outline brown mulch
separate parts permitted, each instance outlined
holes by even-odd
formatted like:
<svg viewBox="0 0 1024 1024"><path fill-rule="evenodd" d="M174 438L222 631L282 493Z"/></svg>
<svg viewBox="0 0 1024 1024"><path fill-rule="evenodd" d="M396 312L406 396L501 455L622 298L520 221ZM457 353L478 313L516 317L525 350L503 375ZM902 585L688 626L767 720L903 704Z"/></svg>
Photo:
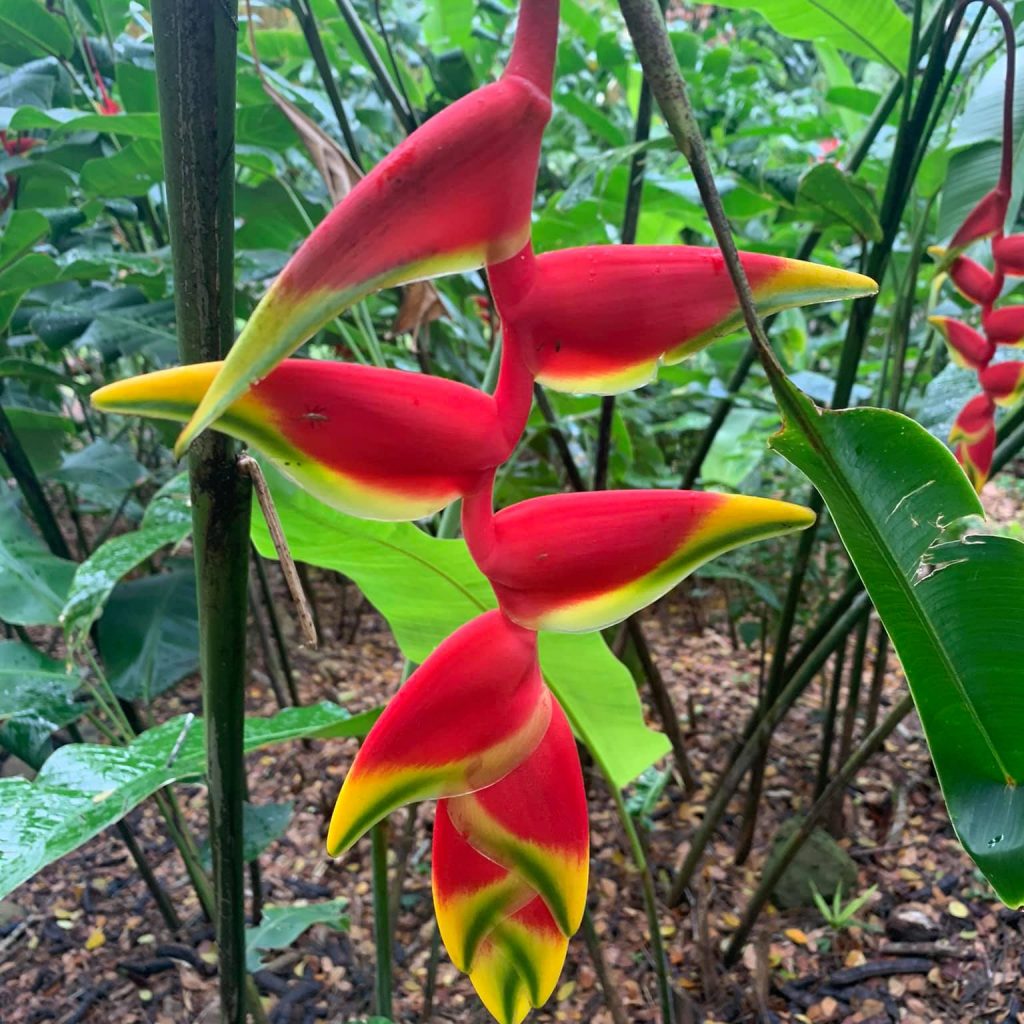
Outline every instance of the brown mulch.
<svg viewBox="0 0 1024 1024"><path fill-rule="evenodd" d="M842 1021L852 1024L1024 1021L1022 916L1000 905L957 843L946 815L916 715L907 719L847 790L840 835L859 866L858 893L875 884L879 889L854 926L833 933L815 909L765 913L737 968L723 970L720 955L760 877L770 839L779 825L807 807L814 786L823 698L819 679L782 725L773 744L754 848L745 865L732 863L744 799L739 794L707 855L689 905L660 912L681 1022ZM204 922L180 861L151 800L128 816L128 822L187 925L181 935L171 936L118 838L110 831L46 870L0 905L0 1019L6 1024L106 1024L216 1022L216 956L210 927ZM372 1015L374 962L368 840L337 862L322 853L327 816L356 745L350 740L273 747L248 758L253 802L295 802L289 831L260 857L265 904L348 897L351 927L343 933L315 925L288 951L268 954L258 979L271 1024L356 1021ZM673 778L652 812L644 832L660 892L664 892L756 697L760 653L731 639L720 616L701 621L683 591L653 610L644 625L653 650L683 718L688 751L702 788L690 799ZM660 1016L640 887L616 813L601 777L588 770L593 852L590 903L615 990L629 1022L658 1021ZM394 1020L482 1023L490 1019L441 950L432 1009L424 1016L434 925L429 896L429 806L394 815L392 851L409 851L395 938ZM364 608L357 618L358 596L325 573L315 583L324 633L319 651L291 649L302 701L332 699L357 711L384 700L397 686L402 661L382 620ZM556 996L530 1020L612 1023L583 938L575 937ZM255 640L247 706L251 714L271 714L275 707ZM192 680L156 702L155 719L199 708L198 685ZM205 828L202 788L182 785L177 793L195 833ZM1021 518L1016 500L996 491L985 496L996 519ZM894 664L887 677L881 712L901 697L905 685ZM285 628L293 635L287 601L281 600Z"/></svg>

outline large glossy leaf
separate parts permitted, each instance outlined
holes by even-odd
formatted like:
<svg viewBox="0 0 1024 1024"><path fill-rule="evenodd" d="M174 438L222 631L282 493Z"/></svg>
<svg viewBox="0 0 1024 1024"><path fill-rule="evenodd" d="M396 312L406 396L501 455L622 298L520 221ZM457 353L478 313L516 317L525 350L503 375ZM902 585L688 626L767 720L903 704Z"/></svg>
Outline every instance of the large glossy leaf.
<svg viewBox="0 0 1024 1024"><path fill-rule="evenodd" d="M73 850L121 818L144 799L174 781L203 776L205 762L203 721L190 715L178 716L142 734L127 747L69 743L50 756L34 781L16 777L0 779L0 899L47 865ZM353 716L337 705L325 702L313 706L285 709L272 717L246 719L244 748L249 751L294 739L364 736L377 716L376 710Z"/></svg>
<svg viewBox="0 0 1024 1024"><path fill-rule="evenodd" d="M338 571L353 579L373 605L386 618L405 657L420 663L442 640L465 622L497 604L489 585L473 563L462 540L439 540L408 523L380 523L357 519L334 510L307 495L265 466L276 506L295 559ZM646 728L635 688L626 668L612 655L601 636L542 634L541 659L545 678L564 706L579 735L608 770L616 784L623 787L668 750L667 738ZM254 515L252 534L257 548L265 557L276 557L263 518Z"/></svg>
<svg viewBox="0 0 1024 1024"><path fill-rule="evenodd" d="M89 704L75 698L81 682L77 673L27 644L15 641L0 642L0 746L14 754L30 765L39 766L48 752L49 737L57 729L74 721L84 713Z"/></svg>
<svg viewBox="0 0 1024 1024"><path fill-rule="evenodd" d="M759 11L780 34L797 39L829 42L842 50L888 64L900 73L905 71L909 54L910 32L909 22L894 0L719 0L718 7Z"/></svg>
<svg viewBox="0 0 1024 1024"><path fill-rule="evenodd" d="M180 543L191 532L191 516L187 474L180 474L163 486L149 503L138 530L111 539L102 544L80 565L75 574L60 618L70 645L74 646L84 640L93 622L101 611L115 585L128 573L163 547Z"/></svg>
<svg viewBox="0 0 1024 1024"><path fill-rule="evenodd" d="M840 534L902 661L927 737L951 818L961 842L1004 901L1013 906L1024 904L1024 724L1021 683L1024 660L1024 544L1011 539L969 533L982 509L975 493L949 451L918 424L900 414L872 409L822 412L786 380L775 384L786 427L770 444L807 475L824 497Z"/></svg>
<svg viewBox="0 0 1024 1024"><path fill-rule="evenodd" d="M195 576L193 567L183 568L118 584L111 595L99 623L98 638L111 686L118 696L125 699L148 701L199 669L199 631Z"/></svg>
<svg viewBox="0 0 1024 1024"><path fill-rule="evenodd" d="M27 626L56 624L75 570L75 563L53 556L19 511L16 493L0 493L0 618L8 623Z"/></svg>
<svg viewBox="0 0 1024 1024"><path fill-rule="evenodd" d="M72 56L74 48L72 37L63 18L36 0L4 0L0 7L0 28L7 42L15 44L33 56L50 55L67 58Z"/></svg>

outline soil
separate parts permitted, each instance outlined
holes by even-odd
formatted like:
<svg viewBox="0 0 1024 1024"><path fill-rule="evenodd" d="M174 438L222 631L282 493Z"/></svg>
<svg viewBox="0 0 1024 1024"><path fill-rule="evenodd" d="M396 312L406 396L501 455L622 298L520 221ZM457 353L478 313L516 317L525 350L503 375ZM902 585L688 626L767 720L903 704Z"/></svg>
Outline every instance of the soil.
<svg viewBox="0 0 1024 1024"><path fill-rule="evenodd" d="M742 823L743 794L734 800L692 888L690 902L660 913L680 1022L841 1021L853 1023L1024 1022L1022 914L1003 908L957 843L944 808L918 720L909 716L847 789L834 832L858 866L857 894L878 887L852 923L834 930L814 907L781 912L768 907L736 968L725 970L720 955L759 879L774 832L810 804L815 781L824 697L819 678L783 723L773 743L752 851L744 865L734 865L734 850ZM172 1024L217 1021L215 953L212 936L151 800L126 819L187 926L172 936L113 830L48 868L0 905L0 1019L7 1024L37 1024L42 1021ZM368 839L337 862L323 854L326 819L356 745L348 740L275 747L248 758L251 798L255 803L293 801L295 809L287 832L259 858L263 904L348 898L348 931L315 925L287 950L268 954L257 980L271 1024L357 1021L373 1016L374 954ZM680 714L699 789L688 797L675 774L641 825L658 889L663 896L756 697L761 652L733 639L720 616L700 624L684 590L649 611L644 629ZM618 817L601 776L588 768L593 858L589 901L612 987L629 1023L661 1019L640 884ZM392 864L407 851L396 931L393 1016L396 1022L442 1021L481 1024L489 1020L467 982L440 951L432 1000L429 996L434 925L429 882L430 804L392 816ZM291 649L301 701L334 700L356 711L382 702L397 688L402 661L383 622L333 576L314 576L323 637L319 650ZM613 1023L586 943L577 935L555 995L531 1020ZM255 640L247 711L267 715L277 709ZM154 719L200 708L198 684L192 679L155 702ZM194 833L204 833L204 792L200 786L179 786L178 795ZM997 491L985 497L997 519L1021 519L1017 501ZM893 657L882 697L882 715L906 691ZM291 638L290 608L282 593L280 608Z"/></svg>

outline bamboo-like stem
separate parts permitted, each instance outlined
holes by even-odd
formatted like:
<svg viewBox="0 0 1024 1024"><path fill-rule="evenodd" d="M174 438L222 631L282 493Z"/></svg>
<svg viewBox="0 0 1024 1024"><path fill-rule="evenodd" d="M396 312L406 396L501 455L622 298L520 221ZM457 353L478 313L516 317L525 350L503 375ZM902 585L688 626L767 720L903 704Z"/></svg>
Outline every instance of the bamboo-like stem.
<svg viewBox="0 0 1024 1024"><path fill-rule="evenodd" d="M249 589L249 601L262 657L267 670L267 676L277 704L280 709L288 707L290 703L278 674L278 667L271 649L267 626L263 619L259 599L254 585L250 580Z"/></svg>
<svg viewBox="0 0 1024 1024"><path fill-rule="evenodd" d="M876 725L888 662L889 639L883 623L879 620L876 633L876 648L871 681L865 713L864 732L868 733L872 732Z"/></svg>
<svg viewBox="0 0 1024 1024"><path fill-rule="evenodd" d="M669 740L685 791L690 795L697 790L697 783L686 751L678 716L666 684L651 654L643 628L638 616L629 617L625 624L644 675L650 687L653 701L663 727Z"/></svg>
<svg viewBox="0 0 1024 1024"><path fill-rule="evenodd" d="M0 404L0 453L14 478L34 520L52 554L65 559L71 559L71 553L44 490L4 409Z"/></svg>
<svg viewBox="0 0 1024 1024"><path fill-rule="evenodd" d="M651 88L646 76L642 76L634 133L634 144L641 146L633 154L630 163L620 240L622 244L635 244L642 199L647 157L645 143L649 140L653 108ZM602 397L593 479L593 490L601 490L606 488L611 438L616 400L614 395ZM664 12L665 2L660 2L660 7Z"/></svg>
<svg viewBox="0 0 1024 1024"><path fill-rule="evenodd" d="M412 113L408 108L385 67L373 43L368 36L350 0L336 0L337 7L353 35L368 65L404 131L409 134L416 129L417 125Z"/></svg>
<svg viewBox="0 0 1024 1024"><path fill-rule="evenodd" d="M278 658L291 701L293 706L300 707L301 703L287 647L263 560L254 548L251 553L255 567L263 602L273 638ZM313 621L309 612L309 622Z"/></svg>
<svg viewBox="0 0 1024 1024"><path fill-rule="evenodd" d="M319 31L309 0L291 0L291 7L303 33L309 50L340 127L349 156L359 169L363 170L361 153L343 104Z"/></svg>
<svg viewBox="0 0 1024 1024"><path fill-rule="evenodd" d="M611 977L589 907L584 907L581 930L608 1009L611 1015L613 1024L628 1024L628 1018Z"/></svg>
<svg viewBox="0 0 1024 1024"><path fill-rule="evenodd" d="M856 751L843 765L803 819L800 826L785 843L771 870L763 875L725 952L724 958L727 965L732 965L738 960L752 928L782 874L789 865L837 794L841 792L855 774L913 708L912 698L907 693L872 733L864 739Z"/></svg>
<svg viewBox="0 0 1024 1024"><path fill-rule="evenodd" d="M734 755L727 770L718 780L712 799L708 802L702 822L691 839L691 845L683 864L674 878L668 903L673 906L681 901L706 848L718 826L727 806L746 773L758 757L761 746L857 621L869 608L867 597L862 594L850 607L769 707L764 712L746 744Z"/></svg>
<svg viewBox="0 0 1024 1024"><path fill-rule="evenodd" d="M835 731L848 638L844 638L836 654L829 687L814 792L815 800L819 797L828 784L832 759Z"/></svg>
<svg viewBox="0 0 1024 1024"><path fill-rule="evenodd" d="M667 959L662 938L657 899L653 877L642 842L621 793L602 765L604 774L631 851L632 858L640 877L655 970L658 981L659 999L663 1024L675 1024L675 1005L669 978Z"/></svg>
<svg viewBox="0 0 1024 1024"><path fill-rule="evenodd" d="M586 491L586 485L569 447L565 434L558 422L558 418L542 385L534 383L534 395L538 406L547 424L551 438L570 484L575 491Z"/></svg>
<svg viewBox="0 0 1024 1024"><path fill-rule="evenodd" d="M424 1000L421 1021L426 1024L433 1020L433 1004L436 990L437 974L439 963L441 942L439 928L435 920L431 939L431 943L427 969L427 975L424 987Z"/></svg>
<svg viewBox="0 0 1024 1024"><path fill-rule="evenodd" d="M183 363L224 359L233 339L234 138L237 35L237 0L154 0L152 10L154 39L180 351ZM224 436L207 431L192 447L189 460L200 628L200 652L210 805L210 834L215 896L214 921L218 948L221 1024L243 1024L245 1017L245 898L243 844L244 759L243 748L249 530L252 482L236 465L236 445Z"/></svg>
<svg viewBox="0 0 1024 1024"><path fill-rule="evenodd" d="M377 1015L389 1020L392 1016L392 957L387 856L388 848L388 824L386 820L374 826L371 831L372 855L373 910L376 953L375 976L375 1002Z"/></svg>

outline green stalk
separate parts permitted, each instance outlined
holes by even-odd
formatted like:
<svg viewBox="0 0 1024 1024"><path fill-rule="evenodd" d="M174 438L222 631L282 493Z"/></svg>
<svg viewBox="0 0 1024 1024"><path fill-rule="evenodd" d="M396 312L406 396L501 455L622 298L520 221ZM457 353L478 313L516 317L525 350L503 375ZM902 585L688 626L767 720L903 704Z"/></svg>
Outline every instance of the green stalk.
<svg viewBox="0 0 1024 1024"><path fill-rule="evenodd" d="M0 405L0 453L14 478L34 520L52 554L70 561L71 553L41 484L24 450L4 409Z"/></svg>
<svg viewBox="0 0 1024 1024"><path fill-rule="evenodd" d="M152 14L180 353L183 363L224 359L233 339L233 240L235 77L237 46L237 6L235 0L153 0ZM236 445L226 437L207 432L192 447L189 460L200 629L200 660L206 728L211 848L214 883L214 924L219 951L220 1024L243 1024L245 1017L245 921L242 805L245 791L243 749L247 593L251 481L236 468Z"/></svg>
<svg viewBox="0 0 1024 1024"><path fill-rule="evenodd" d="M629 844L633 861L640 875L653 959L658 982L659 996L663 1024L675 1024L675 1006L668 973L668 965L661 933L661 929L653 878L643 845L621 793L604 766L599 761L599 766L604 774L620 820Z"/></svg>
<svg viewBox="0 0 1024 1024"><path fill-rule="evenodd" d="M376 952L375 995L377 1015L390 1020L392 1016L392 943L391 938L387 857L388 849L388 828L385 820L371 830L372 852L372 877L374 928Z"/></svg>

